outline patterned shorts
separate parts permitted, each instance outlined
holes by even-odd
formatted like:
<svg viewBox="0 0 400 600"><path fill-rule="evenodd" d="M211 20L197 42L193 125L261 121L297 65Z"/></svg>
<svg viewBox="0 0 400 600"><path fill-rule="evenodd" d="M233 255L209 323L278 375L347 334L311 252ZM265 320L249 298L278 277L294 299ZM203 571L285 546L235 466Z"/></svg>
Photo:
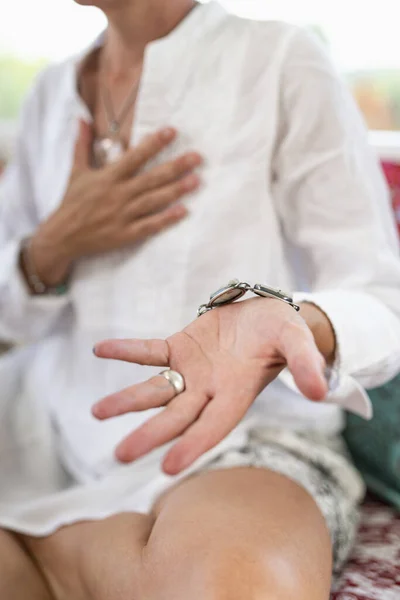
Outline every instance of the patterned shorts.
<svg viewBox="0 0 400 600"><path fill-rule="evenodd" d="M365 486L358 472L352 464L343 441L340 437L329 437L313 433L297 433L281 429L263 428L253 429L249 434L248 442L243 448L228 451L217 457L210 463L204 466L202 470L221 469L244 466L264 467L283 474L305 488L314 499L326 520L332 541L334 564L334 575L338 574L347 559L352 548L359 520L359 507L365 495Z"/></svg>

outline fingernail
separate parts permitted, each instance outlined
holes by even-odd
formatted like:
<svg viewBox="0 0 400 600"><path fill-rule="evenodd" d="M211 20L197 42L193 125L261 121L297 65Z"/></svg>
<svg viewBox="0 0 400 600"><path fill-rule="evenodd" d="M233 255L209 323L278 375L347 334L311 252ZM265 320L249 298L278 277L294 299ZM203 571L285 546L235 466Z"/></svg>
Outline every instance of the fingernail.
<svg viewBox="0 0 400 600"><path fill-rule="evenodd" d="M182 217L186 215L188 211L187 210L185 206L181 204L176 204L172 209L173 215L177 217Z"/></svg>
<svg viewBox="0 0 400 600"><path fill-rule="evenodd" d="M162 466L162 470L168 475L176 475L180 473L180 472L184 470L185 466L181 460L172 459L168 457L166 457L166 458L163 462Z"/></svg>
<svg viewBox="0 0 400 600"><path fill-rule="evenodd" d="M162 140L166 142L171 141L175 137L176 133L174 129L172 128L166 128L162 130L160 134Z"/></svg>
<svg viewBox="0 0 400 600"><path fill-rule="evenodd" d="M198 176L194 175L189 175L191 176L186 177L183 183L184 188L188 191L192 190L198 186L200 182L200 180Z"/></svg>
<svg viewBox="0 0 400 600"><path fill-rule="evenodd" d="M197 154L191 154L186 157L185 163L188 168L192 168L201 164L202 160L202 158Z"/></svg>
<svg viewBox="0 0 400 600"><path fill-rule="evenodd" d="M115 455L118 461L122 463L130 463L135 461L137 457L132 453L128 453L125 449L120 449L120 447L117 447L115 451Z"/></svg>
<svg viewBox="0 0 400 600"><path fill-rule="evenodd" d="M92 349L93 354L96 356L96 347L95 345Z"/></svg>

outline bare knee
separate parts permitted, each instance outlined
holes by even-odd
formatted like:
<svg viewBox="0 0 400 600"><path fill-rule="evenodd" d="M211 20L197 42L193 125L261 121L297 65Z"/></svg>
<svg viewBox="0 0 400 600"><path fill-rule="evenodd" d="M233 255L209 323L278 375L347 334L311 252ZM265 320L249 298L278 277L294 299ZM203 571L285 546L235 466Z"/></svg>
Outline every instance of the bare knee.
<svg viewBox="0 0 400 600"><path fill-rule="evenodd" d="M265 553L255 550L234 550L227 548L224 555L214 557L214 563L210 570L212 575L208 583L208 598L215 600L260 600L328 600L329 594L326 585L326 578L322 577L320 581L314 580L312 586L301 571L298 563L278 551Z"/></svg>
<svg viewBox="0 0 400 600"><path fill-rule="evenodd" d="M152 600L179 599L242 600L279 600L328 600L332 566L331 545L326 525L313 500L297 485L276 474L257 469L239 469L229 471L211 472L189 480L161 502L153 530L143 552L143 579L146 590L143 596Z"/></svg>
<svg viewBox="0 0 400 600"><path fill-rule="evenodd" d="M229 546L225 548L217 548L208 555L202 565L199 566L199 572L204 585L205 596L211 600L256 600L287 600L297 597L299 586L294 583L296 578L293 569L286 569L283 561L275 556L273 565L267 556L255 548L237 548Z"/></svg>
<svg viewBox="0 0 400 600"><path fill-rule="evenodd" d="M144 592L146 597L156 600L172 599L177 600L185 600L189 597L193 600L249 600L322 600L329 600L329 590L327 584L328 572L316 572L314 577L309 578L309 571L302 573L301 562L294 560L281 549L276 550L257 547L236 547L228 544L220 545L209 543L206 547L198 548L196 553L186 552L182 547L182 554L175 552L171 554L171 561L166 556L144 555Z"/></svg>

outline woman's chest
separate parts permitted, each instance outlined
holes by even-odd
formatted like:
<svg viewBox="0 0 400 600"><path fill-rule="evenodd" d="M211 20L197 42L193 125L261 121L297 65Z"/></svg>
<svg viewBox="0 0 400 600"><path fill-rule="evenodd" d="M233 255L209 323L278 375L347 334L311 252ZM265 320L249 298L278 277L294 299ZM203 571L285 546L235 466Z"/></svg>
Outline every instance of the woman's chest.
<svg viewBox="0 0 400 600"><path fill-rule="evenodd" d="M142 137L166 125L175 127L179 133L176 142L147 165L147 170L190 149L202 153L205 162L200 171L201 189L184 200L190 213L184 221L139 245L96 257L84 259L77 263L71 283L78 318L87 323L107 319L121 324L121 329L129 324L137 332L151 324L156 332L164 333L166 321L171 332L194 316L197 306L209 293L233 277L254 279L282 285L283 281L274 275L283 262L279 229L271 189L271 168L277 120L273 95L264 93L264 85L258 81L244 91L241 78L225 78L222 86L218 77L197 73L190 76L187 85L175 87L149 80L144 73L136 105L131 144L135 145ZM36 195L38 199L40 219L45 219L62 201L68 182L81 106L77 103L66 120L61 118L51 133L51 139L36 175Z"/></svg>
<svg viewBox="0 0 400 600"><path fill-rule="evenodd" d="M135 103L133 123L130 132L130 143L134 146L145 136L165 126L175 127L178 133L176 141L146 166L148 170L189 150L199 151L205 159L204 173L220 173L220 177L232 181L259 175L269 187L271 179L271 165L277 136L279 83L275 71L266 69L256 75L249 76L243 69L235 69L218 55L206 51L205 55L182 74L177 66L177 75L167 78L155 66L156 61L150 57L145 62ZM96 118L98 127L101 112L103 120L100 124L102 128L107 127L100 101L97 106L95 115L91 115L81 98L75 93L64 103L57 101L55 89L53 98L49 103L51 109L45 117L42 130L43 140L40 153L31 157L34 164L33 174L35 194L39 218L43 219L61 203L68 183L80 118L86 120Z"/></svg>

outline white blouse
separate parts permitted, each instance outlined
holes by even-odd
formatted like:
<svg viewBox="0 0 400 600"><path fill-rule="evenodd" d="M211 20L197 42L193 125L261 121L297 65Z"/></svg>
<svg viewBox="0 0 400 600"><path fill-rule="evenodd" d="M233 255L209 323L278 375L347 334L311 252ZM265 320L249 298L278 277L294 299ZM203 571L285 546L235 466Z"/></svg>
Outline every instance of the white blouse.
<svg viewBox="0 0 400 600"><path fill-rule="evenodd" d="M234 277L296 291L295 300L308 299L324 309L335 329L339 348L337 385L325 404L312 403L300 395L286 372L263 392L235 431L221 444L198 461L197 465L228 447L241 445L248 429L256 424L338 433L342 426L341 405L370 417L370 407L364 389L384 383L400 370L400 267L398 246L387 190L377 162L367 144L365 129L349 94L316 41L301 29L279 22L251 22L229 15L216 3L198 6L170 35L148 45L131 140L135 145L144 135L168 124L177 128L180 137L152 165L194 148L207 159L201 170L202 188L187 199L190 215L186 220L140 245L92 258L84 258L76 264L67 294L62 297L34 297L29 294L17 268L19 241L60 205L67 186L79 118L90 118L76 90L76 68L81 55L49 68L38 78L24 108L16 157L3 179L0 206L0 338L29 344L0 360L0 526L44 536L63 524L86 518L98 518L123 510L147 511L154 496L176 479L160 472L160 449L130 466L119 466L113 457L114 445L155 411L129 415L101 423L92 418L89 407L104 395L146 378L154 369L96 359L90 351L95 342L105 337L165 337L179 330L196 317L196 309L210 293Z"/></svg>

